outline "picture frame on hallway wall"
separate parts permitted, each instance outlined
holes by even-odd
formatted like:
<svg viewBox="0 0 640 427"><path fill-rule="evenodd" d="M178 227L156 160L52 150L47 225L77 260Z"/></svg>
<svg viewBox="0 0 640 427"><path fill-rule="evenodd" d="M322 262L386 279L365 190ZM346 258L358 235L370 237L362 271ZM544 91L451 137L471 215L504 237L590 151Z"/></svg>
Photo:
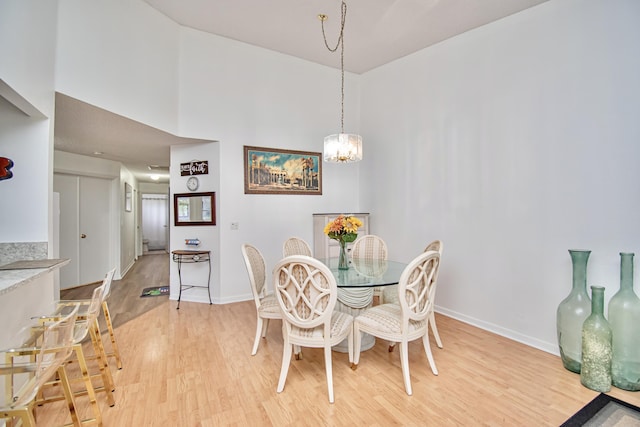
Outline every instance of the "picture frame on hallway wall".
<svg viewBox="0 0 640 427"><path fill-rule="evenodd" d="M248 146L244 146L244 194L282 194L305 195L322 195L322 154L318 152L311 152Z"/></svg>
<svg viewBox="0 0 640 427"><path fill-rule="evenodd" d="M124 204L124 209L127 213L132 211L132 189L131 185L126 182L125 181Z"/></svg>

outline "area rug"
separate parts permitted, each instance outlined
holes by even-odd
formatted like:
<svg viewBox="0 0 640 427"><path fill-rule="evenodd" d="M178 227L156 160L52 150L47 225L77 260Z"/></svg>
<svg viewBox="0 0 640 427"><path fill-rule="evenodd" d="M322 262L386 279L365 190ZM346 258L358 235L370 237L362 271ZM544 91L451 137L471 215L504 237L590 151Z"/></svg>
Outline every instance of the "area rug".
<svg viewBox="0 0 640 427"><path fill-rule="evenodd" d="M166 296L170 295L169 294L169 286L160 286L156 287L150 287L144 288L140 297Z"/></svg>
<svg viewBox="0 0 640 427"><path fill-rule="evenodd" d="M640 408L610 396L601 393L589 403L564 423L560 427L588 426L609 427L623 427L640 426Z"/></svg>

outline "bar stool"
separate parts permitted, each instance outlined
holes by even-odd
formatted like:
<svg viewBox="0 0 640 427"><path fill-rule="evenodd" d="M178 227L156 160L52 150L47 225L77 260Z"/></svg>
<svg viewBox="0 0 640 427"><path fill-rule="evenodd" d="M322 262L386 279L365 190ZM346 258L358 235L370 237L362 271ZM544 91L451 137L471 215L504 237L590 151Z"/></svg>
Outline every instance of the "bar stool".
<svg viewBox="0 0 640 427"><path fill-rule="evenodd" d="M103 282L105 286L105 288L101 303L102 311L110 338L112 352L105 352L105 356L115 358L117 369L122 369L122 363L109 310L108 302L111 292L111 286L115 272L115 268L108 272ZM80 303L81 305L80 311L77 319L82 320L86 319L86 312L91 302L90 298L81 300L62 300L57 303L58 308L56 312L57 314L66 306Z"/></svg>
<svg viewBox="0 0 640 427"><path fill-rule="evenodd" d="M94 289L89 305L81 318L77 318L75 323L73 349L81 374L81 378L70 378L72 382L84 382L85 390L75 392L73 396L88 395L91 406L97 420L101 419L100 412L96 398L96 392L104 392L109 406L115 406L115 401L113 396L114 384L108 364L101 338L97 318L99 312L106 283L110 277L105 277L102 285ZM86 358L81 344L88 336L91 340L94 356ZM40 392L36 403L41 404L61 400L65 397L58 395L45 397ZM69 306L65 306L62 310L58 310L55 314L40 317L41 321L55 320L65 313ZM96 360L100 372L96 374L90 374L86 360ZM94 387L92 383L92 378L101 378L102 386ZM45 384L49 386L57 386L59 381L55 380ZM73 363L70 359L67 363Z"/></svg>
<svg viewBox="0 0 640 427"><path fill-rule="evenodd" d="M81 426L82 422L78 418L74 396L65 369L65 362L72 352L73 335L78 309L77 305L71 309L67 315L55 322L33 328L25 328L21 331L22 339L16 340L22 344L14 348L1 351L5 356L6 363L0 365L0 375L4 377L5 387L5 393L0 396L0 418L8 419L11 426L13 419L19 419L23 426L36 427L34 411L35 403L35 397L43 385L47 381L56 373L60 381L70 414L74 426Z"/></svg>

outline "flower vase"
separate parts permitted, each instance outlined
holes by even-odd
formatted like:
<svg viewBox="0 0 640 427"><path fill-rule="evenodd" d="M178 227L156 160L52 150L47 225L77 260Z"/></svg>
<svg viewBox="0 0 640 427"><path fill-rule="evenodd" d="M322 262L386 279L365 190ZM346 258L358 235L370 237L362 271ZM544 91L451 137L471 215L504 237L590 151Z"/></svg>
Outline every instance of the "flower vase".
<svg viewBox="0 0 640 427"><path fill-rule="evenodd" d="M604 315L604 287L596 286L591 286L592 292L592 312L585 321L582 328L582 362L580 376L582 384L586 387L595 391L605 393L610 391L612 382L611 373L612 351L612 331Z"/></svg>
<svg viewBox="0 0 640 427"><path fill-rule="evenodd" d="M611 369L612 383L615 387L630 391L640 391L640 300L633 290L633 263L634 253L620 253L621 258L620 271L620 289L611 299L608 307L609 322L612 332L612 365Z"/></svg>
<svg viewBox="0 0 640 427"><path fill-rule="evenodd" d="M583 323L589 315L591 306L591 302L586 289L586 278L587 262L591 251L585 250L569 250L572 262L573 278L572 288L570 293L559 305L557 311L557 334L560 353L563 365L567 369L576 373L580 373L581 365L581 336Z"/></svg>
<svg viewBox="0 0 640 427"><path fill-rule="evenodd" d="M346 251L346 242L342 240L339 240L340 248L338 267L339 270L348 270L349 266L348 265L348 261Z"/></svg>

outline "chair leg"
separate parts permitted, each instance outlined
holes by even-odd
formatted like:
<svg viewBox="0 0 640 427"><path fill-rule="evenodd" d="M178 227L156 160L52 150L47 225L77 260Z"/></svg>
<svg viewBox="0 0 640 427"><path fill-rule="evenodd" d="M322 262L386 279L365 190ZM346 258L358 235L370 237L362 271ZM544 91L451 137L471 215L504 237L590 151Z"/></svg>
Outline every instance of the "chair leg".
<svg viewBox="0 0 640 427"><path fill-rule="evenodd" d="M429 323L433 332L434 337L436 341L437 346L442 349L443 345L441 340L436 326L435 317L435 313L433 312L432 311L429 317Z"/></svg>
<svg viewBox="0 0 640 427"><path fill-rule="evenodd" d="M353 351L351 367L352 370L356 370L359 362L361 347L362 334L358 326L354 322L353 326L353 330L352 345Z"/></svg>
<svg viewBox="0 0 640 427"><path fill-rule="evenodd" d="M400 354L402 371L405 388L408 395L412 395L412 389L411 385L409 368L408 357L408 341L402 341L400 347Z"/></svg>
<svg viewBox="0 0 640 427"><path fill-rule="evenodd" d="M288 339L285 335L285 339L283 351L283 356L280 376L277 388L277 392L279 393L283 391L291 359L292 351L292 346Z"/></svg>
<svg viewBox="0 0 640 427"><path fill-rule="evenodd" d="M252 350L252 356L256 354L258 349L262 330L264 325L263 324L263 320L262 318L258 316L257 319L257 324L253 347Z"/></svg>
<svg viewBox="0 0 640 427"><path fill-rule="evenodd" d="M97 401L94 387L93 386L82 348L81 342L74 345L74 349L85 385L87 393L97 426L102 426L102 419L100 409L97 403Z"/></svg>
<svg viewBox="0 0 640 427"><path fill-rule="evenodd" d="M96 319L93 325L90 325L90 335L92 342L96 359L100 372L107 397L108 402L111 407L115 405L115 401L112 394L115 389L114 381L110 369L105 353L99 329L99 325L97 319Z"/></svg>
<svg viewBox="0 0 640 427"><path fill-rule="evenodd" d="M334 397L332 375L332 356L331 352L332 350L330 345L325 345L324 349L325 367L326 369L327 385L329 397L329 402L334 404Z"/></svg>
<svg viewBox="0 0 640 427"><path fill-rule="evenodd" d="M348 353L350 365L353 365L354 355L354 336L353 332L348 335ZM353 330L353 325L352 328Z"/></svg>
<svg viewBox="0 0 640 427"><path fill-rule="evenodd" d="M262 328L262 332L261 334L262 338L266 338L267 333L269 324L269 319L264 319Z"/></svg>
<svg viewBox="0 0 640 427"><path fill-rule="evenodd" d="M102 305L104 315L110 337L113 352L111 354L107 354L107 356L114 356L116 363L117 369L122 369L122 364L118 346L116 340L114 331L108 306L106 299Z"/></svg>
<svg viewBox="0 0 640 427"><path fill-rule="evenodd" d="M81 427L82 423L79 419L76 411L76 407L75 397L70 385L70 383L64 365L63 365L58 368L58 373L67 405L69 410L72 421L72 425L76 427Z"/></svg>
<svg viewBox="0 0 640 427"><path fill-rule="evenodd" d="M429 338L428 329L422 339L424 347L432 372L434 375L438 375L438 373L433 356L431 350L429 340Z"/></svg>
<svg viewBox="0 0 640 427"><path fill-rule="evenodd" d="M37 427L33 411L31 406L21 408L10 411L2 415L6 415L10 417L19 417L22 423L21 426L32 427Z"/></svg>

